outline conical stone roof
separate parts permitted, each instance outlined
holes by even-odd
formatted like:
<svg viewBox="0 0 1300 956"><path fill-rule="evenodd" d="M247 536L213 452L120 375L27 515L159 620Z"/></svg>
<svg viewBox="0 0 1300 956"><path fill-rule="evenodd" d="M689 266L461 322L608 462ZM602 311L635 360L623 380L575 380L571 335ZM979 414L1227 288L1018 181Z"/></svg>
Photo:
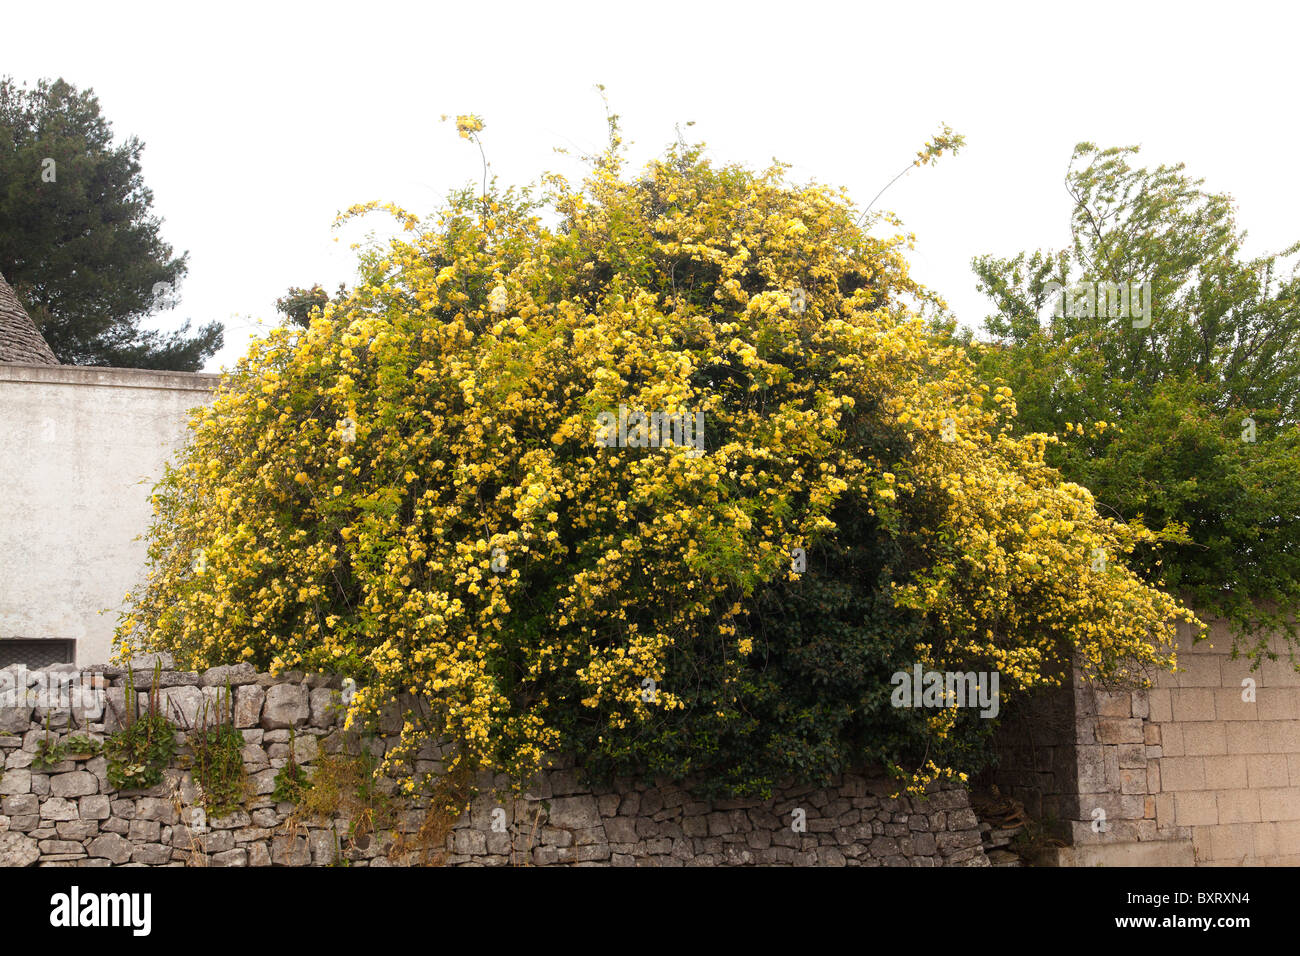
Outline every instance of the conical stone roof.
<svg viewBox="0 0 1300 956"><path fill-rule="evenodd" d="M21 304L13 290L1 274L0 277L0 363L32 365L56 365L60 364L52 351Z"/></svg>

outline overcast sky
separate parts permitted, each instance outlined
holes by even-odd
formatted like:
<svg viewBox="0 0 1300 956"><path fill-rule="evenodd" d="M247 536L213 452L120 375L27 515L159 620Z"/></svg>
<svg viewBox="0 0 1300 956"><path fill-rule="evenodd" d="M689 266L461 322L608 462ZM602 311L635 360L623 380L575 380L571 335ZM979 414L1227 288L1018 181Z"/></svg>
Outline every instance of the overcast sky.
<svg viewBox="0 0 1300 956"><path fill-rule="evenodd" d="M189 4L7 3L1 71L30 82L58 76L95 91L119 138L133 133L147 143L142 162L167 241L191 257L177 310L158 317L153 327L222 320L228 343L207 368L234 365L260 318L275 322L274 301L291 285L352 283L355 230L332 231L335 214L357 201L392 200L418 213L431 212L449 189L480 178L480 155L439 115L477 112L487 123L482 139L500 182L526 184L548 169L577 177L582 167L553 148L596 151L605 141L604 108L594 85L603 82L637 168L675 138L674 125L694 120L686 139L707 142L713 160L765 168L774 157L793 164L790 179L842 185L863 205L906 164L943 121L968 138L962 153L904 176L877 204L896 211L917 237L913 274L947 298L963 323L977 327L987 310L968 265L973 255L1064 245L1070 207L1062 182L1073 144L1086 139L1103 146L1141 144L1143 163L1178 162L1237 200L1252 254L1278 250L1300 237L1300 124L1295 123L1300 5L1289 3L817 3L567 3L224 3L203 12Z"/></svg>

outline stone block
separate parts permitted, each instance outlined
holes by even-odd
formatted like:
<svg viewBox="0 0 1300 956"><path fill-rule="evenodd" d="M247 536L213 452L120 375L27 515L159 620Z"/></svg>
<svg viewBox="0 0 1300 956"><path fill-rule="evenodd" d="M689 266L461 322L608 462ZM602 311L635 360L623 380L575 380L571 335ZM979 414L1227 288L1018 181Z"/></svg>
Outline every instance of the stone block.
<svg viewBox="0 0 1300 956"><path fill-rule="evenodd" d="M1170 690L1173 721L1177 723L1204 721L1216 720L1215 695L1214 689L1207 687L1180 687Z"/></svg>
<svg viewBox="0 0 1300 956"><path fill-rule="evenodd" d="M1295 688L1286 688L1260 687L1257 692L1257 703L1260 720L1273 720L1294 721L1300 718L1300 695Z"/></svg>
<svg viewBox="0 0 1300 956"><path fill-rule="evenodd" d="M1223 755L1228 753L1225 724L1220 721L1186 724L1183 728L1184 751L1187 756Z"/></svg>
<svg viewBox="0 0 1300 956"><path fill-rule="evenodd" d="M1162 791L1162 779L1160 769L1160 759L1148 759L1146 769L1147 777L1147 792L1155 794Z"/></svg>
<svg viewBox="0 0 1300 956"><path fill-rule="evenodd" d="M1203 760L1206 789L1219 790L1232 790L1245 788L1248 784L1247 757L1243 755L1225 754L1226 755L1206 756Z"/></svg>
<svg viewBox="0 0 1300 956"><path fill-rule="evenodd" d="M1243 701L1241 691L1234 688L1216 688L1214 692L1216 719L1222 721L1251 721L1260 719L1263 715L1257 698L1253 701Z"/></svg>
<svg viewBox="0 0 1300 956"><path fill-rule="evenodd" d="M28 706L0 706L0 734L27 733L32 721L33 708Z"/></svg>
<svg viewBox="0 0 1300 956"><path fill-rule="evenodd" d="M1245 757L1247 776L1245 785L1253 789L1287 787L1289 783L1288 761L1286 755L1278 754L1250 754Z"/></svg>
<svg viewBox="0 0 1300 956"><path fill-rule="evenodd" d="M0 802L0 808L6 816L17 816L39 813L39 798L32 794L21 794L4 797Z"/></svg>
<svg viewBox="0 0 1300 956"><path fill-rule="evenodd" d="M1273 837L1276 842L1276 851L1279 856L1300 854L1300 821L1286 821L1273 824Z"/></svg>
<svg viewBox="0 0 1300 956"><path fill-rule="evenodd" d="M1283 688L1300 688L1300 671L1296 670L1296 665L1289 660L1289 656L1285 650L1281 650L1278 660L1264 660L1258 673L1260 686Z"/></svg>
<svg viewBox="0 0 1300 956"><path fill-rule="evenodd" d="M0 796L11 796L32 793L32 772L26 769L6 770L0 778Z"/></svg>
<svg viewBox="0 0 1300 956"><path fill-rule="evenodd" d="M0 831L0 867L9 868L25 867L35 864L41 855L37 840L24 834L11 831Z"/></svg>
<svg viewBox="0 0 1300 956"><path fill-rule="evenodd" d="M177 823L178 817L175 805L172 801L164 798L150 797L142 797L136 801L136 808L135 819L158 822L169 825Z"/></svg>
<svg viewBox="0 0 1300 956"><path fill-rule="evenodd" d="M266 770L271 766L266 752L260 745L246 745L241 751L246 771L251 774Z"/></svg>
<svg viewBox="0 0 1300 956"><path fill-rule="evenodd" d="M310 710L308 690L303 684L278 684L267 689L261 716L261 724L264 729L271 730L294 728L303 726L310 719Z"/></svg>
<svg viewBox="0 0 1300 956"><path fill-rule="evenodd" d="M604 826L605 833L609 843L620 844L630 844L638 842L638 837L634 821L626 817L619 816L605 819Z"/></svg>
<svg viewBox="0 0 1300 956"><path fill-rule="evenodd" d="M1239 789L1237 790L1217 791L1218 816L1219 824L1253 823L1261 821L1261 794L1251 790Z"/></svg>
<svg viewBox="0 0 1300 956"><path fill-rule="evenodd" d="M1260 815L1263 820L1278 822L1300 820L1300 788L1292 787L1274 787L1257 790Z"/></svg>
<svg viewBox="0 0 1300 956"><path fill-rule="evenodd" d="M324 866L333 864L336 860L338 848L334 834L330 830L322 829L313 829L308 836L309 849L313 866Z"/></svg>
<svg viewBox="0 0 1300 956"><path fill-rule="evenodd" d="M1163 789L1177 792L1207 789L1205 777L1204 758L1196 757L1175 757L1165 756L1161 763L1162 785Z"/></svg>
<svg viewBox="0 0 1300 956"><path fill-rule="evenodd" d="M1156 810L1156 819L1158 827L1162 828L1176 826L1176 795L1170 792L1161 792L1155 796Z"/></svg>
<svg viewBox="0 0 1300 956"><path fill-rule="evenodd" d="M1095 695L1097 716L1111 718L1132 718L1132 700L1129 691L1112 691L1098 690Z"/></svg>
<svg viewBox="0 0 1300 956"><path fill-rule="evenodd" d="M63 797L52 796L41 802L39 815L42 820L57 822L79 819L79 813L77 804Z"/></svg>
<svg viewBox="0 0 1300 956"><path fill-rule="evenodd" d="M85 855L85 850L81 843L68 840L47 839L39 841L39 846L43 857L58 856L75 857Z"/></svg>
<svg viewBox="0 0 1300 956"><path fill-rule="evenodd" d="M80 843L99 834L99 825L97 821L78 820L74 821L61 821L56 824L57 835L62 839L76 841Z"/></svg>
<svg viewBox="0 0 1300 956"><path fill-rule="evenodd" d="M234 703L232 696L235 692L235 688L229 688L229 694L225 686L218 687L213 686L200 688L203 700L199 712L198 725L211 727L221 724L232 724Z"/></svg>
<svg viewBox="0 0 1300 956"><path fill-rule="evenodd" d="M1147 782L1147 774L1145 769L1138 770L1134 769L1122 769L1120 773L1120 789L1122 794L1131 795L1140 794L1144 795L1148 793Z"/></svg>
<svg viewBox="0 0 1300 956"><path fill-rule="evenodd" d="M169 863L172 858L172 847L155 843L147 843L134 845L131 852L131 862L149 865L163 865Z"/></svg>
<svg viewBox="0 0 1300 956"><path fill-rule="evenodd" d="M277 836L272 839L271 860L273 865L292 866L305 866L311 863L310 849L307 838L303 836L294 837L284 836Z"/></svg>
<svg viewBox="0 0 1300 956"><path fill-rule="evenodd" d="M23 769L29 769L36 758L34 754L25 750L12 750L0 763L0 769L8 770Z"/></svg>
<svg viewBox="0 0 1300 956"><path fill-rule="evenodd" d="M558 797L552 800L549 818L550 826L568 829L588 828L600 826L601 820L596 802L593 796L588 794L583 796Z"/></svg>
<svg viewBox="0 0 1300 956"><path fill-rule="evenodd" d="M1141 743L1119 745L1117 749L1118 765L1120 770L1145 768L1147 760L1146 745Z"/></svg>
<svg viewBox="0 0 1300 956"><path fill-rule="evenodd" d="M1219 655L1209 654L1200 654L1180 657L1177 678L1179 688L1218 688L1223 686L1224 681L1220 666L1222 659Z"/></svg>
<svg viewBox="0 0 1300 956"><path fill-rule="evenodd" d="M1141 719L1131 718L1099 718L1096 730L1096 738L1099 744L1116 744L1139 743L1144 743L1142 724Z"/></svg>
<svg viewBox="0 0 1300 956"><path fill-rule="evenodd" d="M156 821L142 820L137 819L131 821L127 838L136 844L149 843L158 843L161 839L161 824Z"/></svg>
<svg viewBox="0 0 1300 956"><path fill-rule="evenodd" d="M203 701L202 691L197 686L181 686L159 690L159 701L162 712L182 730L189 730L198 726L199 716Z"/></svg>
<svg viewBox="0 0 1300 956"><path fill-rule="evenodd" d="M324 729L329 727L341 719L344 709L342 705L342 695L340 691L325 687L318 687L311 690L309 696L310 722L312 726Z"/></svg>
<svg viewBox="0 0 1300 956"><path fill-rule="evenodd" d="M1136 718L1149 719L1150 713L1149 694L1149 690L1145 689L1138 689L1131 692L1131 706L1132 716Z"/></svg>
<svg viewBox="0 0 1300 956"><path fill-rule="evenodd" d="M1210 862L1231 865L1243 865L1254 856L1254 826L1250 824L1235 824L1233 825L1221 825L1210 828Z"/></svg>
<svg viewBox="0 0 1300 956"><path fill-rule="evenodd" d="M107 859L114 864L121 865L131 860L132 846L130 841L115 833L105 833L90 841L87 850L91 857Z"/></svg>
<svg viewBox="0 0 1300 956"><path fill-rule="evenodd" d="M247 684L234 688L234 723L237 728L253 729L260 727L263 706L266 698L266 691L256 684Z"/></svg>
<svg viewBox="0 0 1300 956"><path fill-rule="evenodd" d="M232 665L220 665L204 671L200 678L199 683L204 687L224 688L229 684L232 688L257 684L257 671L249 662Z"/></svg>
<svg viewBox="0 0 1300 956"><path fill-rule="evenodd" d="M1218 825L1218 802L1216 793L1211 791L1200 791L1198 792L1179 792L1174 794L1175 806L1175 821L1178 826Z"/></svg>
<svg viewBox="0 0 1300 956"><path fill-rule="evenodd" d="M1167 757L1171 756L1178 757L1185 756L1183 749L1183 725L1178 723L1161 724L1161 743L1163 754ZM1236 725L1228 725L1231 727Z"/></svg>
<svg viewBox="0 0 1300 956"><path fill-rule="evenodd" d="M1300 721L1290 720L1272 720L1260 722L1268 727L1268 738L1269 752L1286 754L1295 753L1300 753Z"/></svg>
<svg viewBox="0 0 1300 956"><path fill-rule="evenodd" d="M62 797L78 797L96 794L99 788L97 780L93 774L85 771L74 771L66 773L52 775L50 781L50 793L55 796Z"/></svg>
<svg viewBox="0 0 1300 956"><path fill-rule="evenodd" d="M1078 787L1080 792L1087 793L1103 792L1109 789L1106 772L1105 748L1099 745L1082 745L1077 748L1078 772Z"/></svg>

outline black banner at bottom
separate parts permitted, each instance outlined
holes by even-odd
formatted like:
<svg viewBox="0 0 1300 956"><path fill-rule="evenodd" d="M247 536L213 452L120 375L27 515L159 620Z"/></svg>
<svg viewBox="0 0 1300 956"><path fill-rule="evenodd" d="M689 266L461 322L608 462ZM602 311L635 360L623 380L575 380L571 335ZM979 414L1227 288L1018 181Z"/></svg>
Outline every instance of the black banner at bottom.
<svg viewBox="0 0 1300 956"><path fill-rule="evenodd" d="M732 945L746 936L771 943L773 931L796 928L803 942L856 930L868 946L892 943L1001 943L1041 931L1072 940L1168 938L1182 941L1191 933L1229 945L1243 933L1285 926L1281 910L1292 898L1291 873L1272 869L1012 868L897 869L879 868L750 868L618 869L606 867L546 868L45 868L0 870L6 945L27 941L185 945L209 938L215 945L246 918L255 921L259 943L370 943L400 927L455 926L474 932L564 936L567 924L580 940L654 940L656 936L697 943L712 935Z"/></svg>

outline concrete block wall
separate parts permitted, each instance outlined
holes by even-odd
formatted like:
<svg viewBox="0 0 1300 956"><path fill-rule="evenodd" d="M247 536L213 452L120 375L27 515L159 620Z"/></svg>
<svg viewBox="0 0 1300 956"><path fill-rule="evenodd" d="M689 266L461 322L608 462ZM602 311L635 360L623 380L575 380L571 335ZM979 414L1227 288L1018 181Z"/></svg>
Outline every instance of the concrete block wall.
<svg viewBox="0 0 1300 956"><path fill-rule="evenodd" d="M1200 865L1300 865L1300 679L1279 636L1269 646L1280 658L1252 672L1250 660L1230 657L1231 640L1224 622L1213 621L1207 639L1194 646L1188 626L1179 629L1178 673L1153 672L1151 689L1104 688L1081 683L1041 696L998 731L1002 765L993 777L1040 819L1055 817L1069 848L1061 862L1091 865L1186 863ZM1032 741L1026 725L1038 732Z"/></svg>
<svg viewBox="0 0 1300 956"><path fill-rule="evenodd" d="M1154 738L1160 754L1149 770L1149 791L1155 803L1157 823L1189 834L1197 863L1209 865L1300 865L1300 673L1295 672L1279 637L1269 646L1280 658L1252 671L1250 660L1230 657L1231 640L1223 623L1214 623L1207 641L1193 647L1185 638L1180 647L1180 673L1161 675L1148 695L1145 731Z"/></svg>

